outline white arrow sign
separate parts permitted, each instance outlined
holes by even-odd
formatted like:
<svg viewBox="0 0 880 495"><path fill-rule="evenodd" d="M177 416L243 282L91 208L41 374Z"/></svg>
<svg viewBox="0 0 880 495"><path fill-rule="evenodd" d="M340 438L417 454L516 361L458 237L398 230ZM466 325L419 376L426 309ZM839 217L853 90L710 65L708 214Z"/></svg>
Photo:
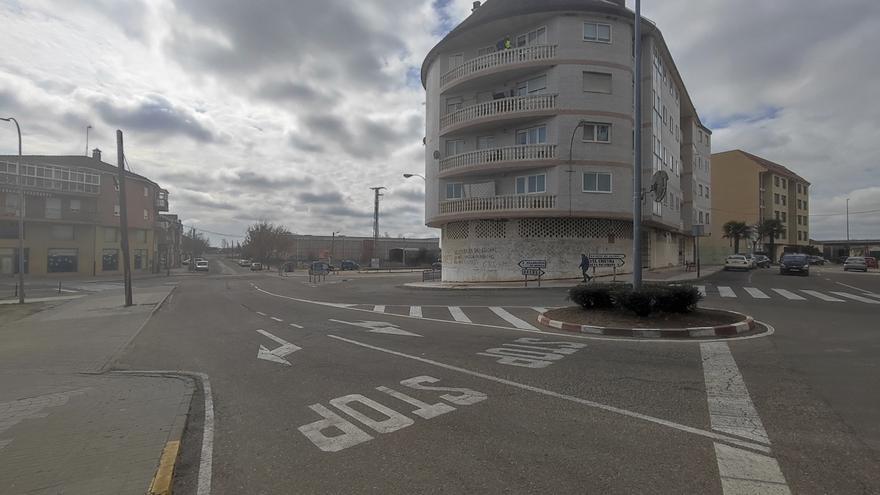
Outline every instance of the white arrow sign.
<svg viewBox="0 0 880 495"><path fill-rule="evenodd" d="M302 348L277 337L272 334L261 329L258 329L257 332L281 345L277 349L270 350L261 344L257 355L258 359L261 359L291 366L291 363L283 358L286 356L301 349Z"/></svg>
<svg viewBox="0 0 880 495"><path fill-rule="evenodd" d="M330 321L358 327L367 328L369 332L409 336L421 337L421 335L403 330L391 323L378 321L372 321L350 322L332 319Z"/></svg>

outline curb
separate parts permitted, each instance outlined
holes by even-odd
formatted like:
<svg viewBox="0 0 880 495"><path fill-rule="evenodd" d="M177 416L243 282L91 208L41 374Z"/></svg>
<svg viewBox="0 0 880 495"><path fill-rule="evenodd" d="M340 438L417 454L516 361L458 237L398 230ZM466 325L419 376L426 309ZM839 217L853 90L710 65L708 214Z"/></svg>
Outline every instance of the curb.
<svg viewBox="0 0 880 495"><path fill-rule="evenodd" d="M756 328L757 324L751 316L728 310L717 310L741 316L745 319L739 323L710 327L697 327L670 329L641 329L604 327L569 323L547 318L542 312L538 317L537 322L556 329L580 333L608 336L643 338L677 338L681 339L711 337L731 337L752 331Z"/></svg>

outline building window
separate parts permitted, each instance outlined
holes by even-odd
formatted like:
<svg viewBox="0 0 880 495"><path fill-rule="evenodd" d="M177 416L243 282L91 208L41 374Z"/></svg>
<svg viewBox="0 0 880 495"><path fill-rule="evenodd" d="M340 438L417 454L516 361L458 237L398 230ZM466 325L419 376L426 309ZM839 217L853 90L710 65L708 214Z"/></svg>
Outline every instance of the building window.
<svg viewBox="0 0 880 495"><path fill-rule="evenodd" d="M447 183L446 188L446 199L459 199L463 198L463 183Z"/></svg>
<svg viewBox="0 0 880 495"><path fill-rule="evenodd" d="M783 206L787 206L787 196L783 195L781 197L781 203Z"/></svg>
<svg viewBox="0 0 880 495"><path fill-rule="evenodd" d="M137 229L139 230L131 230L132 236L134 241L140 243L147 243L147 230Z"/></svg>
<svg viewBox="0 0 880 495"><path fill-rule="evenodd" d="M147 186L144 186L143 190L144 192L144 197L149 197L149 191Z"/></svg>
<svg viewBox="0 0 880 495"><path fill-rule="evenodd" d="M584 41L589 41L611 43L611 27L609 24L593 23L584 23L583 37Z"/></svg>
<svg viewBox="0 0 880 495"><path fill-rule="evenodd" d="M465 140L446 140L446 156L448 157L453 156L464 153Z"/></svg>
<svg viewBox="0 0 880 495"><path fill-rule="evenodd" d="M104 227L104 242L118 242L118 229L113 227Z"/></svg>
<svg viewBox="0 0 880 495"><path fill-rule="evenodd" d="M149 221L150 217L149 212L147 209L144 209L143 212L143 218L145 221Z"/></svg>
<svg viewBox="0 0 880 495"><path fill-rule="evenodd" d="M516 144L520 145L541 144L546 143L547 136L546 135L546 126L545 125L524 129L520 129L516 131Z"/></svg>
<svg viewBox="0 0 880 495"><path fill-rule="evenodd" d="M612 174L608 173L587 172L583 174L583 192L598 193L612 193Z"/></svg>
<svg viewBox="0 0 880 495"><path fill-rule="evenodd" d="M75 240L75 230L73 225L50 225L50 238L53 240Z"/></svg>
<svg viewBox="0 0 880 495"><path fill-rule="evenodd" d="M705 217L705 222L706 224L710 224L710 216L709 212L706 212Z"/></svg>
<svg viewBox="0 0 880 495"><path fill-rule="evenodd" d="M450 55L449 60L449 66L450 70L460 66L463 64L463 54L459 53Z"/></svg>
<svg viewBox="0 0 880 495"><path fill-rule="evenodd" d="M798 194L802 193L802 187L800 183L797 183L796 187L797 191Z"/></svg>
<svg viewBox="0 0 880 495"><path fill-rule="evenodd" d="M699 186L698 184L699 196L699 197L703 197L703 186L701 183Z"/></svg>
<svg viewBox="0 0 880 495"><path fill-rule="evenodd" d="M47 256L47 272L52 273L69 273L78 271L78 249L48 249Z"/></svg>
<svg viewBox="0 0 880 495"><path fill-rule="evenodd" d="M460 110L463 106L463 98L459 97L455 97L453 98L448 98L446 101L446 114L450 114L456 112L454 111Z"/></svg>
<svg viewBox="0 0 880 495"><path fill-rule="evenodd" d="M80 212L81 208L81 201L78 199L71 199L69 203L69 207L71 212L77 213Z"/></svg>
<svg viewBox="0 0 880 495"><path fill-rule="evenodd" d="M516 178L516 194L529 194L542 193L546 192L546 178L545 174L539 174L537 175L525 176Z"/></svg>
<svg viewBox="0 0 880 495"><path fill-rule="evenodd" d="M114 205L114 216L120 216L120 205L116 204L118 205Z"/></svg>
<svg viewBox="0 0 880 495"><path fill-rule="evenodd" d="M547 79L546 74L538 77L525 81L519 83L517 87L517 96L526 96L530 94L536 94L544 92L547 86Z"/></svg>
<svg viewBox="0 0 880 495"><path fill-rule="evenodd" d="M779 185L780 187L780 178L778 176L774 176L774 185L778 187Z"/></svg>
<svg viewBox="0 0 880 495"><path fill-rule="evenodd" d="M488 135L490 136L481 136L477 138L477 149L482 150L494 148L495 146L494 136Z"/></svg>
<svg viewBox="0 0 880 495"><path fill-rule="evenodd" d="M785 178L781 179L781 186L782 188L786 188L787 187L787 183Z"/></svg>
<svg viewBox="0 0 880 495"><path fill-rule="evenodd" d="M699 211L699 224L704 224L704 213L703 211Z"/></svg>
<svg viewBox="0 0 880 495"><path fill-rule="evenodd" d="M710 190L709 186L706 186L705 191L705 198L709 199L710 195Z"/></svg>
<svg viewBox="0 0 880 495"><path fill-rule="evenodd" d="M61 219L62 215L61 198L46 198L45 203L45 218L50 219Z"/></svg>
<svg viewBox="0 0 880 495"><path fill-rule="evenodd" d="M482 56L490 54L495 52L497 49L493 46L490 46L478 49L478 56Z"/></svg>
<svg viewBox="0 0 880 495"><path fill-rule="evenodd" d="M774 193L774 204L779 205L780 203L780 196L778 193Z"/></svg>
<svg viewBox="0 0 880 495"><path fill-rule="evenodd" d="M103 249L102 254L102 271L119 271L119 249Z"/></svg>
<svg viewBox="0 0 880 495"><path fill-rule="evenodd" d="M807 201L805 200L803 200L803 209L807 210Z"/></svg>
<svg viewBox="0 0 880 495"><path fill-rule="evenodd" d="M787 216L786 212L781 212L781 220L782 222L786 222L787 220Z"/></svg>
<svg viewBox="0 0 880 495"><path fill-rule="evenodd" d="M583 141L589 142L611 143L611 124L605 123L588 123L583 126Z"/></svg>
<svg viewBox="0 0 880 495"><path fill-rule="evenodd" d="M780 212L778 211L774 211L775 219L778 220L780 219Z"/></svg>
<svg viewBox="0 0 880 495"><path fill-rule="evenodd" d="M19 274L19 268L18 249L10 248L0 248L0 274L6 275ZM25 274L29 273L29 254L30 248L24 248L24 258L23 262Z"/></svg>
<svg viewBox="0 0 880 495"><path fill-rule="evenodd" d="M528 46L538 44L546 44L547 41L546 36L546 28L542 27L516 37L516 46L519 47Z"/></svg>
<svg viewBox="0 0 880 495"><path fill-rule="evenodd" d="M17 217L19 214L19 198L17 194L6 193L5 206L8 213L13 214ZM25 205L22 215L25 216L27 215L27 201L25 201Z"/></svg>
<svg viewBox="0 0 880 495"><path fill-rule="evenodd" d="M608 73L594 72L583 72L583 91L588 92L610 94L612 93L612 74Z"/></svg>
<svg viewBox="0 0 880 495"><path fill-rule="evenodd" d="M133 259L134 269L139 270L145 269L147 266L147 249L135 249Z"/></svg>

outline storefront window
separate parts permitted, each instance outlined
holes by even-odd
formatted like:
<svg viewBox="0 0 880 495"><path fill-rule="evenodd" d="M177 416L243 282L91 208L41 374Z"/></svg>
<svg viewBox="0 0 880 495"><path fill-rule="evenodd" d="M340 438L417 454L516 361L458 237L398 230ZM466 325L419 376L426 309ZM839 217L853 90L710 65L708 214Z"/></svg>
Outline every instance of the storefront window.
<svg viewBox="0 0 880 495"><path fill-rule="evenodd" d="M49 249L47 259L47 271L50 273L57 273L78 272L78 249Z"/></svg>
<svg viewBox="0 0 880 495"><path fill-rule="evenodd" d="M104 249L102 255L102 271L119 271L119 249Z"/></svg>

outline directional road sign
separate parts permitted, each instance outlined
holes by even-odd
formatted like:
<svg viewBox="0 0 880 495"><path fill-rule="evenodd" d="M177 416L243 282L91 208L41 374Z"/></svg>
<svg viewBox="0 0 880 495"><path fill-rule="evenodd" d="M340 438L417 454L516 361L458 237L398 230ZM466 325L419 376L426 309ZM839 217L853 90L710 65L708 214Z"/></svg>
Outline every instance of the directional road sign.
<svg viewBox="0 0 880 495"><path fill-rule="evenodd" d="M519 267L525 269L529 268L536 269L542 269L547 267L547 260L521 260L518 264Z"/></svg>
<svg viewBox="0 0 880 495"><path fill-rule="evenodd" d="M625 265L625 254L610 254L607 253L603 254L592 254L588 256L591 266L600 267L615 267L619 268Z"/></svg>
<svg viewBox="0 0 880 495"><path fill-rule="evenodd" d="M545 273L542 269L538 268L522 268L521 273L525 276L535 276L540 277L544 275Z"/></svg>

